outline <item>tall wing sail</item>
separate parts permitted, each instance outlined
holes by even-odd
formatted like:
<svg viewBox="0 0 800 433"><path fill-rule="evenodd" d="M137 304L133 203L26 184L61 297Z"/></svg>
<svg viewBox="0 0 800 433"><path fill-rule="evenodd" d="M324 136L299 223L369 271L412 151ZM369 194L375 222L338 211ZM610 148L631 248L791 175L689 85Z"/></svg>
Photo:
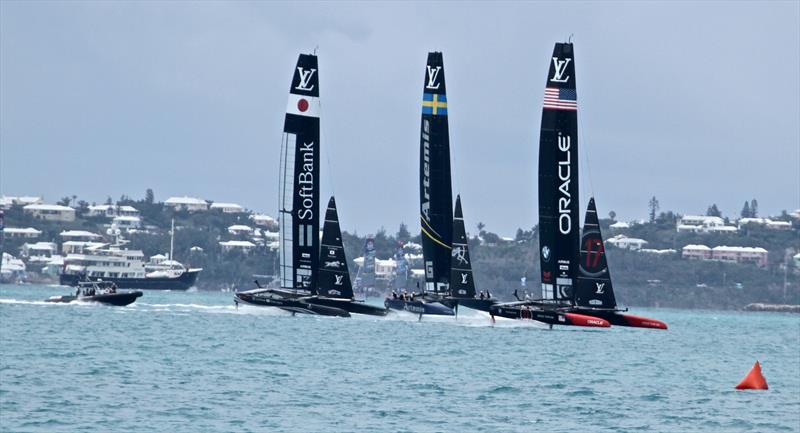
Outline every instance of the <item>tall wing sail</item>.
<svg viewBox="0 0 800 433"><path fill-rule="evenodd" d="M576 87L573 48L572 43L557 43L552 54L545 90L541 124L539 155L539 209L540 257L543 298L559 301L571 301L573 296L573 285L577 272L579 224L578 152Z"/></svg>
<svg viewBox="0 0 800 433"><path fill-rule="evenodd" d="M331 197L328 204L323 229L323 234L320 255L319 282L319 294L325 296L352 299L354 296L344 249L342 242L340 226L334 197Z"/></svg>
<svg viewBox="0 0 800 433"><path fill-rule="evenodd" d="M376 265L376 255L373 236L368 235L365 241L363 252L363 262L362 266L358 271L360 287L367 288L375 288L376 282L375 263Z"/></svg>
<svg viewBox="0 0 800 433"><path fill-rule="evenodd" d="M453 217L449 141L448 112L442 52L430 52L428 56L424 79L421 121L420 162L421 235L423 248L426 286L425 290L431 292L449 292L452 227Z"/></svg>
<svg viewBox="0 0 800 433"><path fill-rule="evenodd" d="M575 294L575 303L580 306L602 308L616 308L616 303L609 271L594 198L591 198L586 212L580 249L579 272Z"/></svg>
<svg viewBox="0 0 800 433"><path fill-rule="evenodd" d="M316 292L319 254L319 91L317 56L301 54L295 68L287 105L281 154L279 187L280 261L281 287Z"/></svg>
<svg viewBox="0 0 800 433"><path fill-rule="evenodd" d="M451 295L455 297L466 297L473 298L476 292L471 265L467 239L461 204L460 195L456 197L455 210L453 222L453 234L451 258Z"/></svg>

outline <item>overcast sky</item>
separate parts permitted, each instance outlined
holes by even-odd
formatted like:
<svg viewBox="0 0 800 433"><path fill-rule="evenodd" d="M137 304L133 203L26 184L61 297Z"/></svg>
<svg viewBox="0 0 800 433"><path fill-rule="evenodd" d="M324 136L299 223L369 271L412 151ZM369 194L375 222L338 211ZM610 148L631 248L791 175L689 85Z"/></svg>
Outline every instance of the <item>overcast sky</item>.
<svg viewBox="0 0 800 433"><path fill-rule="evenodd" d="M402 220L418 231L418 161L420 104L426 52L444 51L452 151L454 192L461 193L469 230L480 220L491 230L507 236L537 223L536 172L541 101L553 44L574 34L582 162L582 206L593 190L601 215L613 209L624 220L646 217L648 199L655 194L664 210L701 214L713 202L727 215L738 214L745 199L758 198L762 215L800 207L800 12L799 2L653 2L421 3L125 2L37 2L0 1L0 193L8 195L42 195L48 203L73 193L90 202L126 194L138 199L151 187L159 201L174 195L190 195L221 202L236 202L257 211L276 214L279 148L288 89L297 54L319 48L324 195L335 192L343 228L365 234L384 226L393 233Z"/></svg>

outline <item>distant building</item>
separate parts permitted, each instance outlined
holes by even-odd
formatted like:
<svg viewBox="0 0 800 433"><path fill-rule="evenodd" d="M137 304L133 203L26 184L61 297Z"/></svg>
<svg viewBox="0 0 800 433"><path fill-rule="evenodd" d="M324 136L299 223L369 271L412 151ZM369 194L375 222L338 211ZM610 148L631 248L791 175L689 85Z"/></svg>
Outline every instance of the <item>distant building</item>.
<svg viewBox="0 0 800 433"><path fill-rule="evenodd" d="M87 249L91 249L99 247L106 244L100 242L84 241L78 241L72 240L70 241L66 241L62 243L62 254L66 255L69 254L83 254Z"/></svg>
<svg viewBox="0 0 800 433"><path fill-rule="evenodd" d="M616 231L624 230L630 228L630 224L620 221L614 223L609 226L613 230L618 230Z"/></svg>
<svg viewBox="0 0 800 433"><path fill-rule="evenodd" d="M102 236L88 231L80 230L70 230L66 231L62 231L59 235L63 240L68 241L94 241L102 238Z"/></svg>
<svg viewBox="0 0 800 433"><path fill-rule="evenodd" d="M204 200L197 198L184 196L182 197L170 197L165 201L165 205L172 208L176 210L186 210L191 212L196 211L203 211L208 210L209 204Z"/></svg>
<svg viewBox="0 0 800 433"><path fill-rule="evenodd" d="M210 205L210 209L213 210L219 209L224 213L239 213L244 212L244 208L238 204L232 203L219 203L215 202Z"/></svg>
<svg viewBox="0 0 800 433"><path fill-rule="evenodd" d="M111 218L118 216L139 217L139 212L136 208L126 205L122 206L118 206L107 204L102 205L97 205L89 206L88 216L98 217L99 216Z"/></svg>
<svg viewBox="0 0 800 433"><path fill-rule="evenodd" d="M396 270L397 264L394 259L381 260L376 258L375 261L375 276L380 279L386 279L393 278ZM354 264L360 268L364 265L364 257L358 257L353 260Z"/></svg>
<svg viewBox="0 0 800 433"><path fill-rule="evenodd" d="M23 207L24 211L34 217L50 221L54 221L71 222L75 220L75 209L66 206L45 204L30 204Z"/></svg>
<svg viewBox="0 0 800 433"><path fill-rule="evenodd" d="M714 232L737 232L738 228L734 226L727 226L721 217L711 216L705 216L687 215L682 217L678 220L676 230L680 232L709 233Z"/></svg>
<svg viewBox="0 0 800 433"><path fill-rule="evenodd" d="M705 245L688 245L682 248L682 257L689 259L712 260L740 263L753 263L760 267L766 267L768 263L768 252L765 248L757 247L719 246L712 248Z"/></svg>
<svg viewBox="0 0 800 433"><path fill-rule="evenodd" d="M141 225L141 221L140 217L136 216L117 216L113 218L112 223L116 225L117 227L129 230L132 229L138 229Z"/></svg>
<svg viewBox="0 0 800 433"><path fill-rule="evenodd" d="M2 230L6 238L38 238L43 232L32 227L24 228L15 228L7 227Z"/></svg>
<svg viewBox="0 0 800 433"><path fill-rule="evenodd" d="M253 221L254 225L263 226L277 230L278 226L278 223L276 219L268 215L262 214L255 214L250 217Z"/></svg>
<svg viewBox="0 0 800 433"><path fill-rule="evenodd" d="M228 232L233 235L248 235L253 233L253 228L250 227L245 225L233 225L228 227Z"/></svg>
<svg viewBox="0 0 800 433"><path fill-rule="evenodd" d="M643 248L639 250L639 251L643 253L647 253L651 254L662 255L675 254L678 252L674 249L651 249Z"/></svg>
<svg viewBox="0 0 800 433"><path fill-rule="evenodd" d="M606 240L606 243L610 244L618 248L625 249L633 250L634 251L641 250L648 242L645 240L637 238L630 238L621 234Z"/></svg>
<svg viewBox="0 0 800 433"><path fill-rule="evenodd" d="M31 204L42 204L43 202L42 197L26 196L2 196L0 199L0 208L7 209L14 205L18 205L23 206Z"/></svg>
<svg viewBox="0 0 800 433"><path fill-rule="evenodd" d="M20 249L22 257L27 259L28 263L34 263L36 262L41 263L48 262L52 256L54 256L57 250L57 247L55 243L47 242L38 242L31 244L26 242Z"/></svg>
<svg viewBox="0 0 800 433"><path fill-rule="evenodd" d="M765 226L766 228L780 230L789 230L792 228L792 224L787 221L774 221L768 218L742 218L738 220L738 225L740 229L744 226L751 224Z"/></svg>
<svg viewBox="0 0 800 433"><path fill-rule="evenodd" d="M253 250L256 246L255 244L249 241L244 241L233 240L229 241L224 241L218 242L224 252L239 251L244 253L248 253Z"/></svg>

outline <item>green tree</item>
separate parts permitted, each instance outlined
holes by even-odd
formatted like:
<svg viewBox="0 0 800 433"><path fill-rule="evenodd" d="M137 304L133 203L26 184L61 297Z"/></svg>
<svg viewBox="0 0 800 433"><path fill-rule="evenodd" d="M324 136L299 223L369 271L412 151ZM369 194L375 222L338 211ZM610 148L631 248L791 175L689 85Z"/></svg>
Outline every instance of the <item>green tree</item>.
<svg viewBox="0 0 800 433"><path fill-rule="evenodd" d="M615 211L611 210L608 214L610 219L613 221L615 221L616 215L617 215Z"/></svg>
<svg viewBox="0 0 800 433"><path fill-rule="evenodd" d="M65 206L69 206L71 201L71 197L67 196L62 198L56 203L59 205Z"/></svg>
<svg viewBox="0 0 800 433"><path fill-rule="evenodd" d="M150 205L154 203L154 193L152 189L148 188L146 191L144 202Z"/></svg>
<svg viewBox="0 0 800 433"><path fill-rule="evenodd" d="M708 207L706 215L709 216L722 217L721 213L716 204L712 204L712 205Z"/></svg>
<svg viewBox="0 0 800 433"><path fill-rule="evenodd" d="M756 218L758 217L758 204L757 199L753 198L750 203L750 211L751 217Z"/></svg>
<svg viewBox="0 0 800 433"><path fill-rule="evenodd" d="M654 223L656 219L657 212L659 209L659 202L655 196L654 196L650 199L649 204L650 213L649 211L650 218L650 223Z"/></svg>
<svg viewBox="0 0 800 433"><path fill-rule="evenodd" d="M752 217L750 208L749 203L748 201L745 201L742 209L739 215L743 218L748 218Z"/></svg>
<svg viewBox="0 0 800 433"><path fill-rule="evenodd" d="M410 238L411 236L406 224L401 222L397 233L397 240L404 242L407 242Z"/></svg>

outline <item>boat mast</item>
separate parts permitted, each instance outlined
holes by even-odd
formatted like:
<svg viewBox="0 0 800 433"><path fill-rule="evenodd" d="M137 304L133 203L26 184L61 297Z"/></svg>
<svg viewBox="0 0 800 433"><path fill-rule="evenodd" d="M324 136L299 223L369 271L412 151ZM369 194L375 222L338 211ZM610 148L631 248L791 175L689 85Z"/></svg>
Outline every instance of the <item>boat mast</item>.
<svg viewBox="0 0 800 433"><path fill-rule="evenodd" d="M171 233L170 248L169 260L174 260L173 252L174 250L174 218L172 218L171 221L171 228L170 235Z"/></svg>

